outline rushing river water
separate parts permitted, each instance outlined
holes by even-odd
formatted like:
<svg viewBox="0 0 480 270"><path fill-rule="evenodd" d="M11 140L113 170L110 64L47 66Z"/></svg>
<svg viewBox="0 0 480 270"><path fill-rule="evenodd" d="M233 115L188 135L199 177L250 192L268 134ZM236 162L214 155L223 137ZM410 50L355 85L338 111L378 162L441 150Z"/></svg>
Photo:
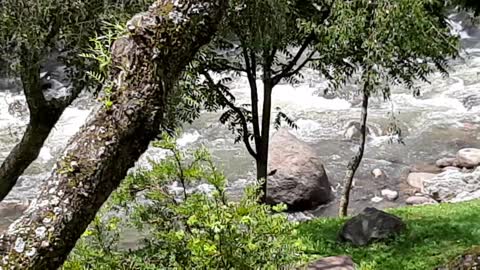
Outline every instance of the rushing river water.
<svg viewBox="0 0 480 270"><path fill-rule="evenodd" d="M468 146L480 148L480 35L476 28L462 29L461 23L453 23L454 28L459 29L465 48L462 59L452 61L452 69L449 77L445 78L438 74L430 75L431 84L420 83L421 95L415 98L410 91L404 88L397 87L392 90L391 101L386 102L380 97L373 99L369 110L369 123L382 129L389 123L388 113L394 110L403 132L405 144L390 143L387 136L373 136L368 142L364 159L357 173L352 206L355 212L368 205L379 207L389 207L403 204L404 195L396 202L371 203L371 197L379 195L381 189L386 188L401 191L404 184L402 173L412 164L419 162L433 162L438 158L449 154L453 154L460 148ZM359 119L360 115L359 101L354 97L342 96L319 96L328 85L314 71L306 71L304 80L298 85L279 85L274 89L273 106L279 107L295 121L299 128L291 132L311 145L323 160L329 178L338 195L338 188L348 162L356 148L356 144L343 138L344 125L350 121ZM254 179L254 163L242 144L233 144L233 137L226 127L221 125L218 120L220 113L204 113L194 124L185 126L184 133L178 143L185 147L206 145L223 168L229 180L229 188L232 193L238 195L243 187ZM47 177L56 159L69 139L85 121L92 110L85 96L67 109L49 137L38 158L27 170L6 200L11 201L20 201L34 198L42 181ZM0 91L0 163L19 140L29 116L13 115L10 109L15 100L24 100L23 95L4 85ZM231 88L236 95L238 103L249 103L249 91L246 78L240 77L232 83ZM161 158L165 154L157 149L149 149L137 164L145 164L146 157ZM387 179L377 180L370 175L373 168L381 168L387 175ZM336 210L336 202L316 212L317 214L332 215Z"/></svg>

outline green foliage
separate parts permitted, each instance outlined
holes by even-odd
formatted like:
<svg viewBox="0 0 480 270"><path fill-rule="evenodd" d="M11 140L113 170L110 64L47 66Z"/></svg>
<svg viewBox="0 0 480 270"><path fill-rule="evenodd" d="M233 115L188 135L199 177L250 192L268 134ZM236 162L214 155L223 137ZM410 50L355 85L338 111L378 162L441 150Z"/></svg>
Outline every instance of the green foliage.
<svg viewBox="0 0 480 270"><path fill-rule="evenodd" d="M103 20L114 23L124 22L132 15L146 8L153 0L134 0L130 1L116 0L99 1L95 0L82 1L78 0L57 1L53 0L1 0L0 5L0 56L8 68L8 72L19 73L32 73L24 76L38 76L41 66L51 54L59 53L58 59L66 65L66 71L77 92L87 87L97 87L98 83L85 73L89 70L95 70L95 65L78 55L88 49L91 38L102 30Z"/></svg>
<svg viewBox="0 0 480 270"><path fill-rule="evenodd" d="M152 169L140 171L130 175L125 179L120 189L115 192L101 216L97 217L77 245L63 269L276 269L294 265L302 260L302 245L296 236L295 223L288 222L284 215L275 213L285 209L284 204L275 207L259 204L256 187L247 187L244 198L237 202L229 201L225 193L226 179L216 167L206 149L200 148L193 152L178 149L174 140L165 136L154 145L167 150L172 154L160 162L151 162ZM112 212L125 211L128 215L127 222L146 235L136 251L123 251L118 247L117 236L123 225L118 223L118 217L112 217ZM199 191L187 192L190 187L200 183L206 183L212 186L214 191L209 195ZM184 188L181 194L172 193L166 187L176 181Z"/></svg>
<svg viewBox="0 0 480 270"><path fill-rule="evenodd" d="M113 105L111 98L112 91L114 83L113 81L109 80L109 76L112 63L111 48L115 40L125 34L126 34L126 30L121 24L112 24L105 21L102 31L105 34L89 39L92 44L87 52L79 54L79 56L92 61L97 64L94 70L89 70L85 73L95 82L102 87L103 92L98 94L103 94L102 101L107 109Z"/></svg>
<svg viewBox="0 0 480 270"><path fill-rule="evenodd" d="M321 256L331 256L348 253L359 266L359 270L381 270L385 269L400 270L434 269L445 264L452 259L480 243L480 230L478 223L480 216L480 200L463 203L434 205L398 208L387 211L398 216L407 223L407 231L403 234L388 242L378 242L365 247L355 247L349 244L341 244L337 242L338 231L346 219L340 218L320 218L300 225L298 231L310 253L315 253Z"/></svg>
<svg viewBox="0 0 480 270"><path fill-rule="evenodd" d="M383 0L374 2L366 0L345 1L335 0L332 6L328 24L317 25L307 20L299 22L306 31L314 31L323 38L315 45L320 57L315 67L331 80L333 88L342 87L344 82L351 80L354 73L359 73L357 79L359 83L363 84L368 81L368 89L362 89L370 94L380 93L388 100L390 94L390 86L403 84L418 93L415 83L416 79L428 82L427 76L433 72L439 71L446 75L448 66L447 61L458 54L459 44L459 38L451 35L445 18L443 1L417 0L403 0L395 1Z"/></svg>

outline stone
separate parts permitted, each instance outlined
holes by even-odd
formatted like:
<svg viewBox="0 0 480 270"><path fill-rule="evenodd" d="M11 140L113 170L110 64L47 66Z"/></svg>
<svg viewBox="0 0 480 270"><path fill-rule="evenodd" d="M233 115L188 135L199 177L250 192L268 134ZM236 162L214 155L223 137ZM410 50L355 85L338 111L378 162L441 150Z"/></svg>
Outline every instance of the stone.
<svg viewBox="0 0 480 270"><path fill-rule="evenodd" d="M359 140L361 137L360 122L356 121L350 121L345 124L343 128L344 130L343 135L346 139L351 140ZM384 133L381 129L376 126L372 125L367 125L367 129L366 132L367 137L372 136L380 136Z"/></svg>
<svg viewBox="0 0 480 270"><path fill-rule="evenodd" d="M368 207L364 209L363 212L347 221L341 229L339 236L341 241L347 241L357 246L364 246L376 240L380 240L389 238L404 231L406 228L406 224L399 218L393 215L377 209Z"/></svg>
<svg viewBox="0 0 480 270"><path fill-rule="evenodd" d="M457 167L449 166L442 168L442 171L450 171L448 170L460 171L461 169Z"/></svg>
<svg viewBox="0 0 480 270"><path fill-rule="evenodd" d="M292 213L287 213L287 218L289 221L298 222L302 222L309 221L315 218L314 215L308 212L290 212Z"/></svg>
<svg viewBox="0 0 480 270"><path fill-rule="evenodd" d="M436 164L435 162L436 166L441 168L448 167L454 167L457 161L456 158L442 158L438 160L437 159Z"/></svg>
<svg viewBox="0 0 480 270"><path fill-rule="evenodd" d="M317 154L305 143L299 140L285 129L281 129L272 136L269 158L269 169L270 175L268 176L266 201L270 204L284 203L288 206L289 210L298 211L310 210L327 203L332 200L331 186L323 165Z"/></svg>
<svg viewBox="0 0 480 270"><path fill-rule="evenodd" d="M360 126L361 126L360 122L356 121L351 121L347 123L344 128L345 130L343 135L346 139L351 140L359 140L361 137L361 133ZM367 126L366 134L367 136L371 134L371 131L369 127Z"/></svg>
<svg viewBox="0 0 480 270"><path fill-rule="evenodd" d="M377 168L374 168L376 169L372 170L372 172L371 172L374 177L375 178L379 178L386 175L384 173L381 169Z"/></svg>
<svg viewBox="0 0 480 270"><path fill-rule="evenodd" d="M418 205L433 204L437 204L438 202L433 199L429 197L423 196L419 196L415 195L417 196L412 196L406 199L406 201L405 201L407 205Z"/></svg>
<svg viewBox="0 0 480 270"><path fill-rule="evenodd" d="M412 173L416 172L429 173L437 174L442 172L442 169L436 166L436 164L420 163L419 163L410 167L410 172Z"/></svg>
<svg viewBox="0 0 480 270"><path fill-rule="evenodd" d="M431 179L424 181L424 191L428 194L440 201L445 202L465 201L480 198L480 176L480 167L477 167L474 171L468 172L449 170L442 173Z"/></svg>
<svg viewBox="0 0 480 270"><path fill-rule="evenodd" d="M424 181L434 178L437 175L432 173L417 172L413 172L409 174L407 178L407 183L411 186L423 192L424 186Z"/></svg>
<svg viewBox="0 0 480 270"><path fill-rule="evenodd" d="M458 167L472 168L477 166L480 165L480 149L474 148L466 148L459 150L457 153L457 157Z"/></svg>
<svg viewBox="0 0 480 270"><path fill-rule="evenodd" d="M396 200L399 196L399 193L396 191L391 190L387 189L383 189L381 192L381 195L387 199L387 200L392 201Z"/></svg>
<svg viewBox="0 0 480 270"><path fill-rule="evenodd" d="M354 270L356 269L355 264L352 259L351 257L347 256L343 255L345 256L335 256L323 258L311 263L305 268L301 268L298 270L302 269L313 270Z"/></svg>
<svg viewBox="0 0 480 270"><path fill-rule="evenodd" d="M376 196L372 198L371 197L371 201L374 203L378 203L384 200L382 199L384 198Z"/></svg>

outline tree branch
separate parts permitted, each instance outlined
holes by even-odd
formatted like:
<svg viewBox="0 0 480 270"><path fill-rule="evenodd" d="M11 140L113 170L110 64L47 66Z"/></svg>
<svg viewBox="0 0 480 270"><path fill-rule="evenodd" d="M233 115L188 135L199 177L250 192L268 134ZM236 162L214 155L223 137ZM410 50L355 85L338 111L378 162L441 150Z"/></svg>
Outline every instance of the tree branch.
<svg viewBox="0 0 480 270"><path fill-rule="evenodd" d="M25 214L13 223L7 232L0 236L0 266L4 269L26 269L30 270L55 269L61 266L68 254L102 205L113 191L117 188L129 169L146 149L151 141L156 138L164 118L164 113L169 110L167 101L186 65L192 60L200 47L208 43L214 34L226 8L227 0L158 0L145 12L135 15L126 26L130 34L117 40L112 46L113 66L110 73L110 80L114 83L112 98L113 106L100 109L90 121L85 124L77 134L73 136L62 157L57 163L49 178L45 180L37 200L26 210ZM121 68L114 63L123 63L127 68ZM151 48L161 48L157 53Z"/></svg>
<svg viewBox="0 0 480 270"><path fill-rule="evenodd" d="M215 83L213 79L208 72L204 71L202 73L206 78L209 84L220 96L228 106L231 109L237 114L240 119L240 120L242 127L243 132L242 137L245 145L250 155L256 159L257 158L257 154L253 149L250 143L249 136L249 134L248 123L244 114L239 107L235 106L227 97L225 97L219 86Z"/></svg>
<svg viewBox="0 0 480 270"><path fill-rule="evenodd" d="M242 52L246 63L247 69L247 75L249 83L251 96L252 114L252 122L254 133L255 146L258 153L258 147L261 142L261 138L259 121L258 98L258 91L256 83L256 58L255 53L251 51L249 55L246 45L241 40L243 49Z"/></svg>
<svg viewBox="0 0 480 270"><path fill-rule="evenodd" d="M280 74L275 75L272 79L273 85L274 85L278 84L281 80L281 79L285 78L288 73L293 69L296 64L315 37L314 33L312 32L307 36L299 50L295 56L285 67L280 73Z"/></svg>

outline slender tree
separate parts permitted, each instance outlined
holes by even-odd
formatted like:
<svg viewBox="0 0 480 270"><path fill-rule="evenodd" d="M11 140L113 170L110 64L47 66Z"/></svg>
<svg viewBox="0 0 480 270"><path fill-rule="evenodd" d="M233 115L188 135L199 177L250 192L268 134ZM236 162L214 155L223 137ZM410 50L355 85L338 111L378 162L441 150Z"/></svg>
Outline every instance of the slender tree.
<svg viewBox="0 0 480 270"><path fill-rule="evenodd" d="M314 1L230 0L228 14L222 24L222 31L212 44L207 59L203 61L204 67L203 73L211 87L216 90L220 100L227 109L220 119L236 135L235 142L243 141L248 152L256 161L256 176L259 181L263 181L262 187L265 201L267 195L268 159L270 133L272 124L272 97L276 86L283 81L289 83L297 83L302 71L313 59L315 53L312 49L316 39L314 31L301 31L297 24L298 18L309 17L313 21L322 21L329 17L329 1L321 1L320 5L315 5ZM230 92L226 83L230 81L230 77L225 77L216 83L207 71L225 74L231 72L234 76L241 75L247 77L250 90L250 103L244 106L235 104L235 98ZM290 127L296 127L293 121L279 110L273 119L273 124L277 129L284 120ZM263 102L259 105L259 96L263 96ZM261 87L256 83L262 81ZM298 46L297 51L291 49Z"/></svg>
<svg viewBox="0 0 480 270"><path fill-rule="evenodd" d="M318 63L317 67L325 76L331 80L333 88L341 87L345 81L355 79L356 83L361 85L360 89L363 99L361 111L361 138L359 147L357 152L347 166L338 215L343 216L347 214L349 198L353 177L361 162L365 148L367 113L369 100L372 95L380 94L385 99L390 99L390 88L395 85L402 85L412 90L414 94L420 90L414 85L417 80L428 82L428 74L438 71L447 76L448 60L457 56L459 47L458 37L451 35L445 16L445 6L442 1L410 0L388 1L390 0L370 1L364 0L346 1L336 0L332 6L330 26L319 29L323 34L322 42L318 43L316 48L323 61Z"/></svg>
<svg viewBox="0 0 480 270"><path fill-rule="evenodd" d="M215 33L226 7L226 1L212 0L158 0L146 12L140 13L132 18L127 25L128 35L116 40L112 47L112 65L109 81L105 84L112 89L109 106L103 106L95 115L71 140L62 158L60 158L50 176L44 183L36 202L29 207L24 215L13 223L7 232L0 237L0 266L4 269L56 269L61 265L100 207L125 176L127 171L147 148L150 141L157 136L164 120L164 112L168 109L165 103L186 66L193 58L202 45L207 44Z"/></svg>

